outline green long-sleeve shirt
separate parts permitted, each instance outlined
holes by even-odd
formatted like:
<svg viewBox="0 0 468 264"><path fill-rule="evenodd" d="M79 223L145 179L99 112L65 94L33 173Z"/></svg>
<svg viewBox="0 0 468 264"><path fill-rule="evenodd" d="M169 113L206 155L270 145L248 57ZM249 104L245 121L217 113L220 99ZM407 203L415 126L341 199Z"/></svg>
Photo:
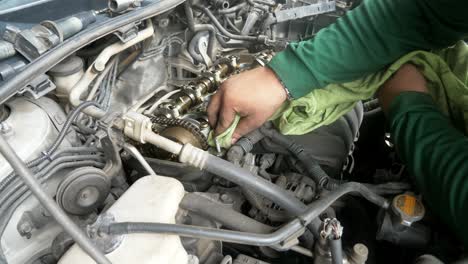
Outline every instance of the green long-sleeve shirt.
<svg viewBox="0 0 468 264"><path fill-rule="evenodd" d="M380 70L403 55L415 50L426 50L446 47L468 36L468 1L462 0L368 0L327 28L322 30L311 40L290 44L287 49L276 55L268 65L284 83L294 98L302 97L314 89L321 88L331 83L351 81ZM389 117L392 135L397 145L399 152L407 164L418 186L429 203L447 223L451 224L468 246L468 140L462 133L458 132L438 110L428 95L413 93L404 93L396 98L392 104Z"/></svg>

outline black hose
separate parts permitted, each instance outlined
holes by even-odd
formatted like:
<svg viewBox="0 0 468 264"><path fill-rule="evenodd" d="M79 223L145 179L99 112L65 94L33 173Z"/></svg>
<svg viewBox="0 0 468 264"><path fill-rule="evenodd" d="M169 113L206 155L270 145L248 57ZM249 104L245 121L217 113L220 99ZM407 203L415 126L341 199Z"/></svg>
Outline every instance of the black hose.
<svg viewBox="0 0 468 264"><path fill-rule="evenodd" d="M341 237L335 239L331 238L328 239L328 243L330 250L332 262L330 263L335 264L343 264L343 255L342 242Z"/></svg>
<svg viewBox="0 0 468 264"><path fill-rule="evenodd" d="M239 163L246 153L250 153L252 150L255 144L265 137L265 135L258 129L257 129L253 131L244 136L240 139L232 146L231 146L226 155L227 159L235 164L239 164Z"/></svg>
<svg viewBox="0 0 468 264"><path fill-rule="evenodd" d="M184 0L167 0L165 1L156 1L127 13L99 22L95 22L86 29L69 38L24 67L20 72L8 80L4 82L0 89L0 103L3 103L12 96L20 89L25 87L39 75L45 73L65 58L92 42L105 36L115 31L132 23L144 20L148 18L156 16L176 7L178 5L184 2Z"/></svg>
<svg viewBox="0 0 468 264"><path fill-rule="evenodd" d="M265 126L261 126L260 130L263 134L271 139L275 143L283 147L289 151L298 158L304 166L308 174L316 183L320 187L330 190L337 188L338 182L332 178L328 176L326 172L322 169L320 165L307 150L307 149L297 143L291 139L283 135L273 128L269 128Z"/></svg>
<svg viewBox="0 0 468 264"><path fill-rule="evenodd" d="M224 226L230 229L246 232L259 233L268 233L272 231L273 227L266 225L244 215L227 207L227 206L220 204L202 196L194 193L188 193L183 198L179 206L184 209L197 213L203 216L216 221L220 223Z"/></svg>
<svg viewBox="0 0 468 264"><path fill-rule="evenodd" d="M258 194L278 204L282 208L294 216L298 216L307 210L307 206L290 193L278 186L264 179L257 175L255 175L244 169L237 166L230 162L212 155L208 155L204 169L209 172L219 176L240 186L249 189ZM322 223L319 218L311 219L311 223L309 227L317 238L319 235L318 231Z"/></svg>
<svg viewBox="0 0 468 264"><path fill-rule="evenodd" d="M248 171L213 155L208 155L205 165L205 170L221 177L238 185L251 190L269 199L278 203L278 205L291 213L295 216L299 215L307 209L307 206L290 193L278 186L256 175L254 175Z"/></svg>
<svg viewBox="0 0 468 264"><path fill-rule="evenodd" d="M99 229L100 232L113 235L118 235L140 233L174 234L183 237L187 237L207 239L247 245L260 246L277 246L282 242L297 234L298 231L303 227L301 221L297 219L295 219L274 232L267 234L262 234L234 231L196 226L172 224L156 223L132 222L112 223L108 225L101 226Z"/></svg>

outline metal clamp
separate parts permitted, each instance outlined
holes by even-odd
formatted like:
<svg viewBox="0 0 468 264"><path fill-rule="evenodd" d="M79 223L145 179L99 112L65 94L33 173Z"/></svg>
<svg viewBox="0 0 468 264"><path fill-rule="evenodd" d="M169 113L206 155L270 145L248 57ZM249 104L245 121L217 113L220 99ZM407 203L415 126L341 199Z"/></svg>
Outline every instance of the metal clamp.
<svg viewBox="0 0 468 264"><path fill-rule="evenodd" d="M132 139L142 143L146 143L145 140L145 135L147 131L152 131L152 124L151 119L139 113L130 111L123 117L124 123L124 134Z"/></svg>

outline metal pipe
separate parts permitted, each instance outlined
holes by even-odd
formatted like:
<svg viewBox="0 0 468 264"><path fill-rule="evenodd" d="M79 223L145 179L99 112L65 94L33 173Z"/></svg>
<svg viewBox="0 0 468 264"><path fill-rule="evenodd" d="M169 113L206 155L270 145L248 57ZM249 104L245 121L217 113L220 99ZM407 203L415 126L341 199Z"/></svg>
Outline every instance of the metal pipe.
<svg viewBox="0 0 468 264"><path fill-rule="evenodd" d="M377 206L387 209L390 203L384 198L374 193L362 184L354 182L349 182L341 185L334 190L323 196L318 200L310 204L309 207L308 213L304 215L304 220L309 221L316 218L324 211L329 207L337 200L343 196L347 194L354 193L358 193L367 200L377 205Z"/></svg>
<svg viewBox="0 0 468 264"><path fill-rule="evenodd" d="M154 175L155 176L157 175L152 168L148 163L137 149L132 145L128 143L125 143L123 146L124 150L126 151L134 157L143 167L150 175Z"/></svg>
<svg viewBox="0 0 468 264"><path fill-rule="evenodd" d="M0 135L0 152L13 168L40 202L61 226L88 255L99 264L112 264L96 247L83 232L63 211L54 201L51 197L48 196L31 172L17 155L6 140L4 139L3 135Z"/></svg>
<svg viewBox="0 0 468 264"><path fill-rule="evenodd" d="M112 223L108 225L100 226L99 231L107 234L118 235L140 233L157 233L172 234L184 237L200 238L227 242L241 244L259 246L278 246L279 244L292 236L297 235L297 232L303 228L301 221L297 219L295 219L274 232L269 234L262 234L234 231L197 226L157 223L133 222Z"/></svg>
<svg viewBox="0 0 468 264"><path fill-rule="evenodd" d="M26 86L39 75L46 72L65 58L76 51L92 42L105 36L129 24L143 20L152 17L156 16L174 8L186 0L167 0L165 1L157 1L130 12L100 22L96 22L86 29L69 38L69 39L58 45L24 67L19 73L3 83L0 89L0 104L3 103L12 96L20 89Z"/></svg>

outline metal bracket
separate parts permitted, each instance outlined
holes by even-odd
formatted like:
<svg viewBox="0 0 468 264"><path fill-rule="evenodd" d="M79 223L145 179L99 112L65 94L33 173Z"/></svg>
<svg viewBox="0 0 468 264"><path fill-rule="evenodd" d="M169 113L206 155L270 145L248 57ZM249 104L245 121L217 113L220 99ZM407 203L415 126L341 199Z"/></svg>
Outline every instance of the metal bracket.
<svg viewBox="0 0 468 264"><path fill-rule="evenodd" d="M335 1L330 1L326 2L321 2L316 4L312 4L304 6L296 7L288 9L276 11L274 14L276 18L276 23L279 23L287 21L294 20L307 17L324 13L331 12L336 10L336 5Z"/></svg>
<svg viewBox="0 0 468 264"><path fill-rule="evenodd" d="M31 62L46 52L60 43L59 37L53 32L47 28L41 25L37 25L29 29L24 30L16 34L16 37L12 36L11 38L15 38L15 49L27 59Z"/></svg>
<svg viewBox="0 0 468 264"><path fill-rule="evenodd" d="M99 216L96 221L92 224L87 226L86 231L88 236L92 239L94 243L103 253L107 254L112 252L119 247L123 240L124 236L122 235L111 235L105 234L99 231L100 228L115 222L115 217L108 213L106 213Z"/></svg>
<svg viewBox="0 0 468 264"><path fill-rule="evenodd" d="M118 37L121 42L124 43L125 43L133 39L137 36L139 31L136 23L131 23L120 28L116 31L113 34Z"/></svg>
<svg viewBox="0 0 468 264"><path fill-rule="evenodd" d="M29 84L18 92L20 94L29 93L34 99L38 99L52 91L56 88L55 84L51 81L47 75L43 74L42 74L29 83Z"/></svg>

